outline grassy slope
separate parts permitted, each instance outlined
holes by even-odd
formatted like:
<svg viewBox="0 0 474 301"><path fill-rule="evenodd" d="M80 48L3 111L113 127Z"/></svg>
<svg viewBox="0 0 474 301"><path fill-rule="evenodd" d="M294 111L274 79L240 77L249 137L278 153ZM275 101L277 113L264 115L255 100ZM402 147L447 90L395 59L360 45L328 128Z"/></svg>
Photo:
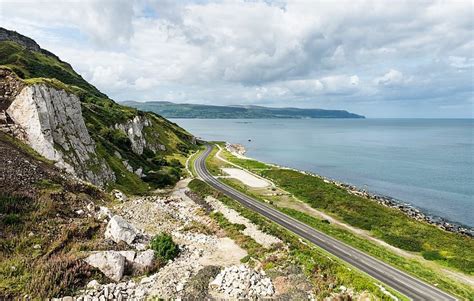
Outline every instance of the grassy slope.
<svg viewBox="0 0 474 301"><path fill-rule="evenodd" d="M474 256L470 250L474 249L474 240L464 236L444 231L425 223L414 221L396 210L385 207L363 198L354 196L339 188L334 185L326 183L321 179L294 171L277 168L257 161L239 159L224 151L221 155L232 162L250 170L273 181L280 187L292 193L316 209L324 211L347 223L357 227L358 223L350 223L358 218L372 225L372 229L376 229L383 218L382 230L370 232L375 236L383 239L382 231L392 231L396 244L391 240L385 241L402 249L423 255L427 260L432 260L440 265L460 270L472 276L472 272L469 268ZM341 228L326 223L307 214L292 209L276 207L284 212L314 227L387 262L457 295L470 300L474 298L474 291L466 285L460 284L446 277L440 272L431 268L416 260L401 257L384 248ZM453 254L450 262L439 256L431 257L426 255L428 250L417 251L410 248L414 243L405 246L403 238L409 236L410 240L425 248L436 248L434 254ZM323 206L319 207L308 201L309 195L318 195L321 202L330 202L329 206ZM238 189L249 192L245 186L236 181L224 179L226 183ZM219 167L215 164L222 164L211 158L207 163L215 174ZM344 213L349 212L353 215L352 219L343 219L344 214L338 215L339 206L343 206ZM262 199L262 195L254 194L257 199ZM401 241L397 242L397 234L402 237ZM299 187L298 191L291 188L295 186ZM413 235L419 231L424 234ZM462 264L452 264L453 262Z"/></svg>
<svg viewBox="0 0 474 301"><path fill-rule="evenodd" d="M131 152L126 137L112 128L115 124L125 122L140 114L152 121L151 127L145 129L145 138L155 144L160 144L166 146L166 151L159 152L158 156L165 158L175 158L184 163L188 150L193 148L191 141L191 135L178 126L155 114L142 112L135 109L117 104L86 81L72 69L70 65L45 54L28 50L13 42L5 41L0 43L0 65L11 69L28 84L43 83L78 95L82 102L82 109L87 128L97 144L97 154L106 160L113 170L117 178L116 183L111 183L110 188L118 187L128 193L144 193L150 189L150 185L126 169L119 158L114 156L114 152L119 152L126 161L135 169L142 167L145 172L154 171L166 172L169 170L153 163L153 159L157 156L150 151L146 151L141 155L137 155Z"/></svg>
<svg viewBox="0 0 474 301"><path fill-rule="evenodd" d="M83 251L104 248L97 239L97 233L104 230L105 225L85 214L81 215L76 214L75 210L84 209L87 204L103 205L111 201L108 196L93 186L76 183L64 179L59 173L49 172L48 176L30 185L27 181L23 182L22 175L18 175L18 181L22 181L23 191L17 191L13 194L0 190L0 300L20 299L26 294L35 298L42 299L68 293L82 286L92 278L101 279L102 275L81 261ZM5 135L0 135L0 141L4 146L8 144L14 155L10 160L27 160L36 166L35 171L46 168L53 170L51 163L40 156L33 150L18 140ZM23 192L34 190L33 194Z"/></svg>

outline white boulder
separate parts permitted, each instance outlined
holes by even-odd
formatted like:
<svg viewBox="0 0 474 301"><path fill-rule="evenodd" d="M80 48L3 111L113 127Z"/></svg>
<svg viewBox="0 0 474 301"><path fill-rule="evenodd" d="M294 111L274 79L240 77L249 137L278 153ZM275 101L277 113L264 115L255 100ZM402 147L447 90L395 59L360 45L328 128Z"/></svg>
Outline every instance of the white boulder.
<svg viewBox="0 0 474 301"><path fill-rule="evenodd" d="M137 235L137 231L132 225L125 221L122 217L116 215L112 217L107 225L105 233L105 237L112 240L117 243L121 241L125 241L129 246L133 241Z"/></svg>
<svg viewBox="0 0 474 301"><path fill-rule="evenodd" d="M135 267L139 269L145 269L152 266L153 262L155 258L155 254L153 250L149 249L147 250L139 253L133 261Z"/></svg>
<svg viewBox="0 0 474 301"><path fill-rule="evenodd" d="M119 281L122 277L124 272L125 264L125 257L118 252L114 251L106 251L94 253L88 256L85 260L85 262L92 266L97 268L106 275L106 276L115 281Z"/></svg>
<svg viewBox="0 0 474 301"><path fill-rule="evenodd" d="M136 251L119 251L120 254L125 257L125 259L129 262L133 262L135 258L136 253L134 252Z"/></svg>

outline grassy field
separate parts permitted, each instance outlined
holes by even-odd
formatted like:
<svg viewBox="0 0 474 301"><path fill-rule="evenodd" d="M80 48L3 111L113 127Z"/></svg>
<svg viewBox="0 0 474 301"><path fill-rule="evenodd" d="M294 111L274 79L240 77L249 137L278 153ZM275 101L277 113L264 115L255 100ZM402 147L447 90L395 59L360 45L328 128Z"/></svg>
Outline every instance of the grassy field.
<svg viewBox="0 0 474 301"><path fill-rule="evenodd" d="M235 210L255 224L263 231L269 234L279 237L289 247L289 261L301 266L314 285L316 297L321 299L330 295L333 289L342 285L353 288L358 292L370 292L372 299L381 300L391 300L390 297L382 293L376 283L379 283L365 274L356 270L349 268L347 265L323 250L311 244L300 239L295 235L258 214L242 206L237 202L229 198L212 188L202 181L195 179L190 182L189 188L204 198L206 196L210 195L218 199L229 207ZM239 225L229 225L227 220L217 213L213 216L224 229L228 230L231 237L235 239L242 240L242 235L239 231ZM248 250L250 255L259 258L265 250L263 248L257 249L253 240L245 240L246 246L243 247ZM402 295L388 288L390 292L400 298L400 300L407 300Z"/></svg>
<svg viewBox="0 0 474 301"><path fill-rule="evenodd" d="M470 286L456 281L446 276L443 271L449 269L460 271L468 277L472 275L473 254L469 251L474 249L473 239L445 231L428 224L415 221L407 217L399 211L382 206L372 201L360 197L354 196L332 184L325 183L322 179L290 170L282 169L253 160L238 159L224 150L220 155L228 160L272 181L278 186L289 192L292 199L296 198L305 202L312 207L348 224L367 231L371 235L420 258L426 259L417 260L412 258L406 258L393 252L358 235L303 212L281 206L277 200L287 196L270 197L268 192L247 187L238 181L230 179L221 179L226 183L259 199L269 201L274 204L276 208L297 219L317 229L333 236L370 254L382 260L400 268L445 290L469 300L474 300L474 291ZM218 166L213 166L218 159L214 158L207 162L217 170Z"/></svg>

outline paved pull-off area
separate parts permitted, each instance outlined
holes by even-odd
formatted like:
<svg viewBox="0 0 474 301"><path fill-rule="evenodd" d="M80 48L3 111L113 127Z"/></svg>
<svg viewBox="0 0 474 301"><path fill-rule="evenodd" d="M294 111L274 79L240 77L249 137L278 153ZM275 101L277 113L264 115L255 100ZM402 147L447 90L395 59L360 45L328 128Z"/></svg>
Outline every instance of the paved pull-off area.
<svg viewBox="0 0 474 301"><path fill-rule="evenodd" d="M333 255L341 259L385 284L414 300L457 300L457 299L430 285L407 274L364 253L343 243L296 220L265 204L246 195L219 181L213 176L208 171L205 164L206 159L212 151L212 147L208 145L203 153L198 156L194 162L194 167L196 172L201 179L210 185L248 208L257 212L303 238L308 240L322 248Z"/></svg>

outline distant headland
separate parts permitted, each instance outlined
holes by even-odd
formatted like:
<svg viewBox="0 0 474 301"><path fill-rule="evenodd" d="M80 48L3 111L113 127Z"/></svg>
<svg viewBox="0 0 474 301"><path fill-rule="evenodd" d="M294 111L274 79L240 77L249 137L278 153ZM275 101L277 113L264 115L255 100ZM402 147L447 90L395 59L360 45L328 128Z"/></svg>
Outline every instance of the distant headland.
<svg viewBox="0 0 474 301"><path fill-rule="evenodd" d="M297 119L312 118L365 118L364 116L356 114L343 110L308 109L298 108L280 108L257 106L242 106L238 105L232 106L222 106L195 104L180 104L163 101L140 102L132 101L126 101L121 103L145 111L150 111L161 115L166 118L189 118L212 119L266 119L289 118Z"/></svg>

